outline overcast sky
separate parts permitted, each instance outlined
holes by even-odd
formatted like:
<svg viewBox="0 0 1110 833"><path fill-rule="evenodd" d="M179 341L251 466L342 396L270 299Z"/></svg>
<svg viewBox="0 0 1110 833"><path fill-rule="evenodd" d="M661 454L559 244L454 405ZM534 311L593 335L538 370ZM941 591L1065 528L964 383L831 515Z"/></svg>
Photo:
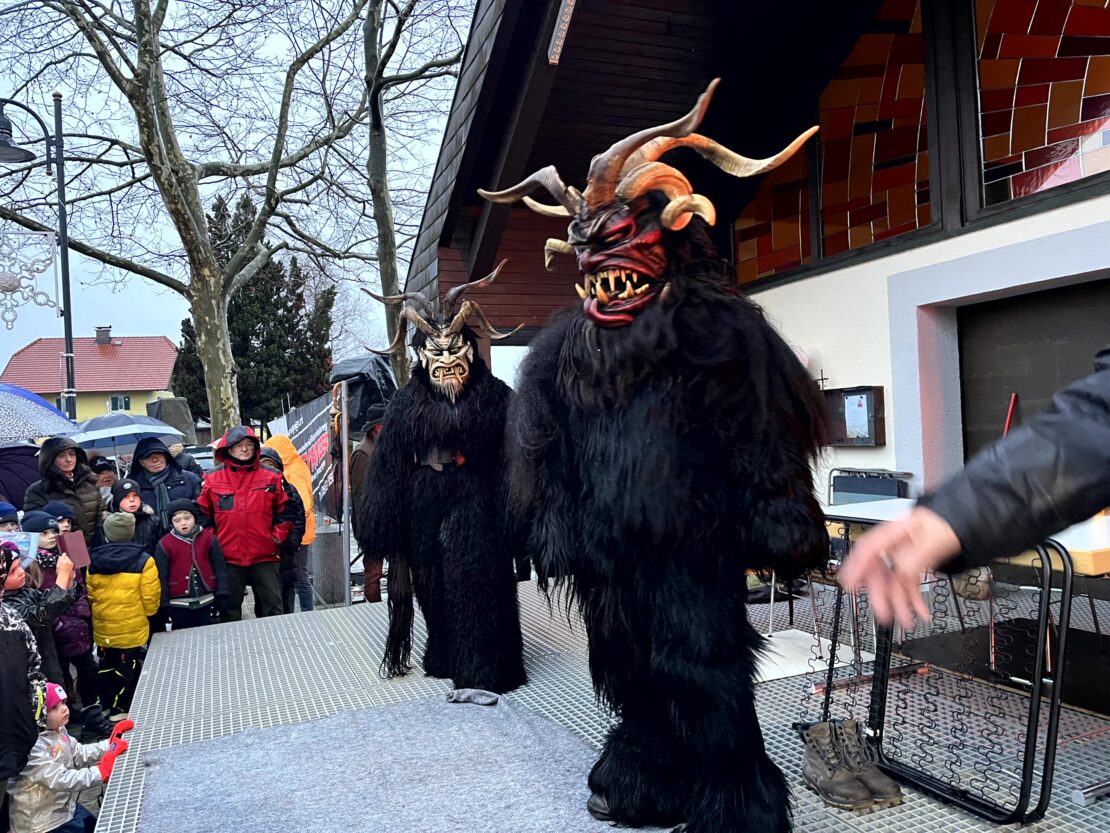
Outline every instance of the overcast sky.
<svg viewBox="0 0 1110 833"><path fill-rule="evenodd" d="M179 345L181 321L188 316L188 305L180 295L137 277L132 277L116 291L105 285L90 285L99 274L99 268L88 263L81 255L71 252L71 284L74 337L93 336L95 326L110 325L114 335L165 335ZM56 309L39 307L29 303L17 309L18 317L11 331L0 324L0 359L4 366L14 352L39 337L63 337L63 322ZM42 280L40 285L54 297L53 280Z"/></svg>

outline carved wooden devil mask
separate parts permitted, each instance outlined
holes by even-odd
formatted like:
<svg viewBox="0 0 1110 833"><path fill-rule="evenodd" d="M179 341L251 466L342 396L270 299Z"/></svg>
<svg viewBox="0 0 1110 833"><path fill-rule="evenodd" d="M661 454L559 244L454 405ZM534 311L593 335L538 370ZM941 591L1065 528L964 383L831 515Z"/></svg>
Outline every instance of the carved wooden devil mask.
<svg viewBox="0 0 1110 833"><path fill-rule="evenodd" d="M404 350L408 324L412 324L418 333L412 341L420 364L425 370L433 387L454 403L471 377L471 367L475 353L473 342L474 333L498 340L513 335L519 327L508 333L499 332L490 323L477 303L468 299L460 301L462 295L470 290L487 286L495 280L507 261L502 260L493 272L483 278L452 288L445 293L442 312L437 311L433 303L424 294L415 292L389 296L380 296L363 287L365 292L386 305L401 305L399 325L393 342L384 350L368 349L380 355L386 355ZM466 325L471 316L477 321L472 333Z"/></svg>
<svg viewBox="0 0 1110 833"><path fill-rule="evenodd" d="M736 178L756 176L781 165L802 147L817 128L810 128L776 156L758 160L745 158L697 132L720 79L714 79L689 113L674 122L642 130L618 142L591 161L585 192L565 185L554 165L542 169L513 187L494 192L479 189L479 195L492 202L511 203L520 200L542 216L572 217L566 241L549 239L545 247L545 262L550 270L554 254L576 254L585 285L576 285L586 317L599 327L614 328L630 325L638 312L667 297L665 234L682 231L695 214L712 226L716 220L715 208L709 198L695 193L688 179L677 169L658 160L673 148L688 147ZM537 202L529 195L544 188L560 204L550 205ZM656 192L664 199L648 198Z"/></svg>

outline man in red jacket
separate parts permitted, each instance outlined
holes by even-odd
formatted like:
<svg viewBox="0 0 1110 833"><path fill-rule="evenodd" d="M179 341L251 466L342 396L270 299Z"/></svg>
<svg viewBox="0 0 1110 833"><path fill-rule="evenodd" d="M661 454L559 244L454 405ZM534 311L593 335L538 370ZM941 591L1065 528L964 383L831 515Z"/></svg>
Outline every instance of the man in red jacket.
<svg viewBox="0 0 1110 833"><path fill-rule="evenodd" d="M245 587L248 583L253 589L260 617L283 614L279 546L289 535L293 523L288 516L288 499L283 488L280 475L259 466L260 441L249 426L237 426L228 430L218 444L214 457L223 466L207 476L197 503L199 510L210 518L227 565L229 599L227 619L240 620Z"/></svg>

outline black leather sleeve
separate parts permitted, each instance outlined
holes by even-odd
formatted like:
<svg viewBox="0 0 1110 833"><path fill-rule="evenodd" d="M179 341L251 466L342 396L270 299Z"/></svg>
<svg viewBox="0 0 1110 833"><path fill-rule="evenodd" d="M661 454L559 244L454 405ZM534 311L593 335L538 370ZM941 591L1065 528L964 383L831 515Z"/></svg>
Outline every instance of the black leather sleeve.
<svg viewBox="0 0 1110 833"><path fill-rule="evenodd" d="M972 459L963 471L920 502L946 519L964 545L966 564L975 565L1021 552L1060 530L1086 519L1110 504L1110 345L1096 355L1096 372L1056 393L1051 407Z"/></svg>

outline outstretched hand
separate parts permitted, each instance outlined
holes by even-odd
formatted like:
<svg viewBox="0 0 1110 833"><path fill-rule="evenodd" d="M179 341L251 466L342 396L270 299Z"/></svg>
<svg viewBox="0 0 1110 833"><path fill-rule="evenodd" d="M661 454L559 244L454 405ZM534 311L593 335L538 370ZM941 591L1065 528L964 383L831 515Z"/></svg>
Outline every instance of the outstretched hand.
<svg viewBox="0 0 1110 833"><path fill-rule="evenodd" d="M862 536L855 544L839 573L839 581L849 592L856 593L866 586L877 621L887 625L895 618L904 629L913 628L915 614L925 622L931 618L920 588L921 574L938 566L959 553L961 546L958 538L947 521L931 510L923 507L916 507L900 519L879 525Z"/></svg>

